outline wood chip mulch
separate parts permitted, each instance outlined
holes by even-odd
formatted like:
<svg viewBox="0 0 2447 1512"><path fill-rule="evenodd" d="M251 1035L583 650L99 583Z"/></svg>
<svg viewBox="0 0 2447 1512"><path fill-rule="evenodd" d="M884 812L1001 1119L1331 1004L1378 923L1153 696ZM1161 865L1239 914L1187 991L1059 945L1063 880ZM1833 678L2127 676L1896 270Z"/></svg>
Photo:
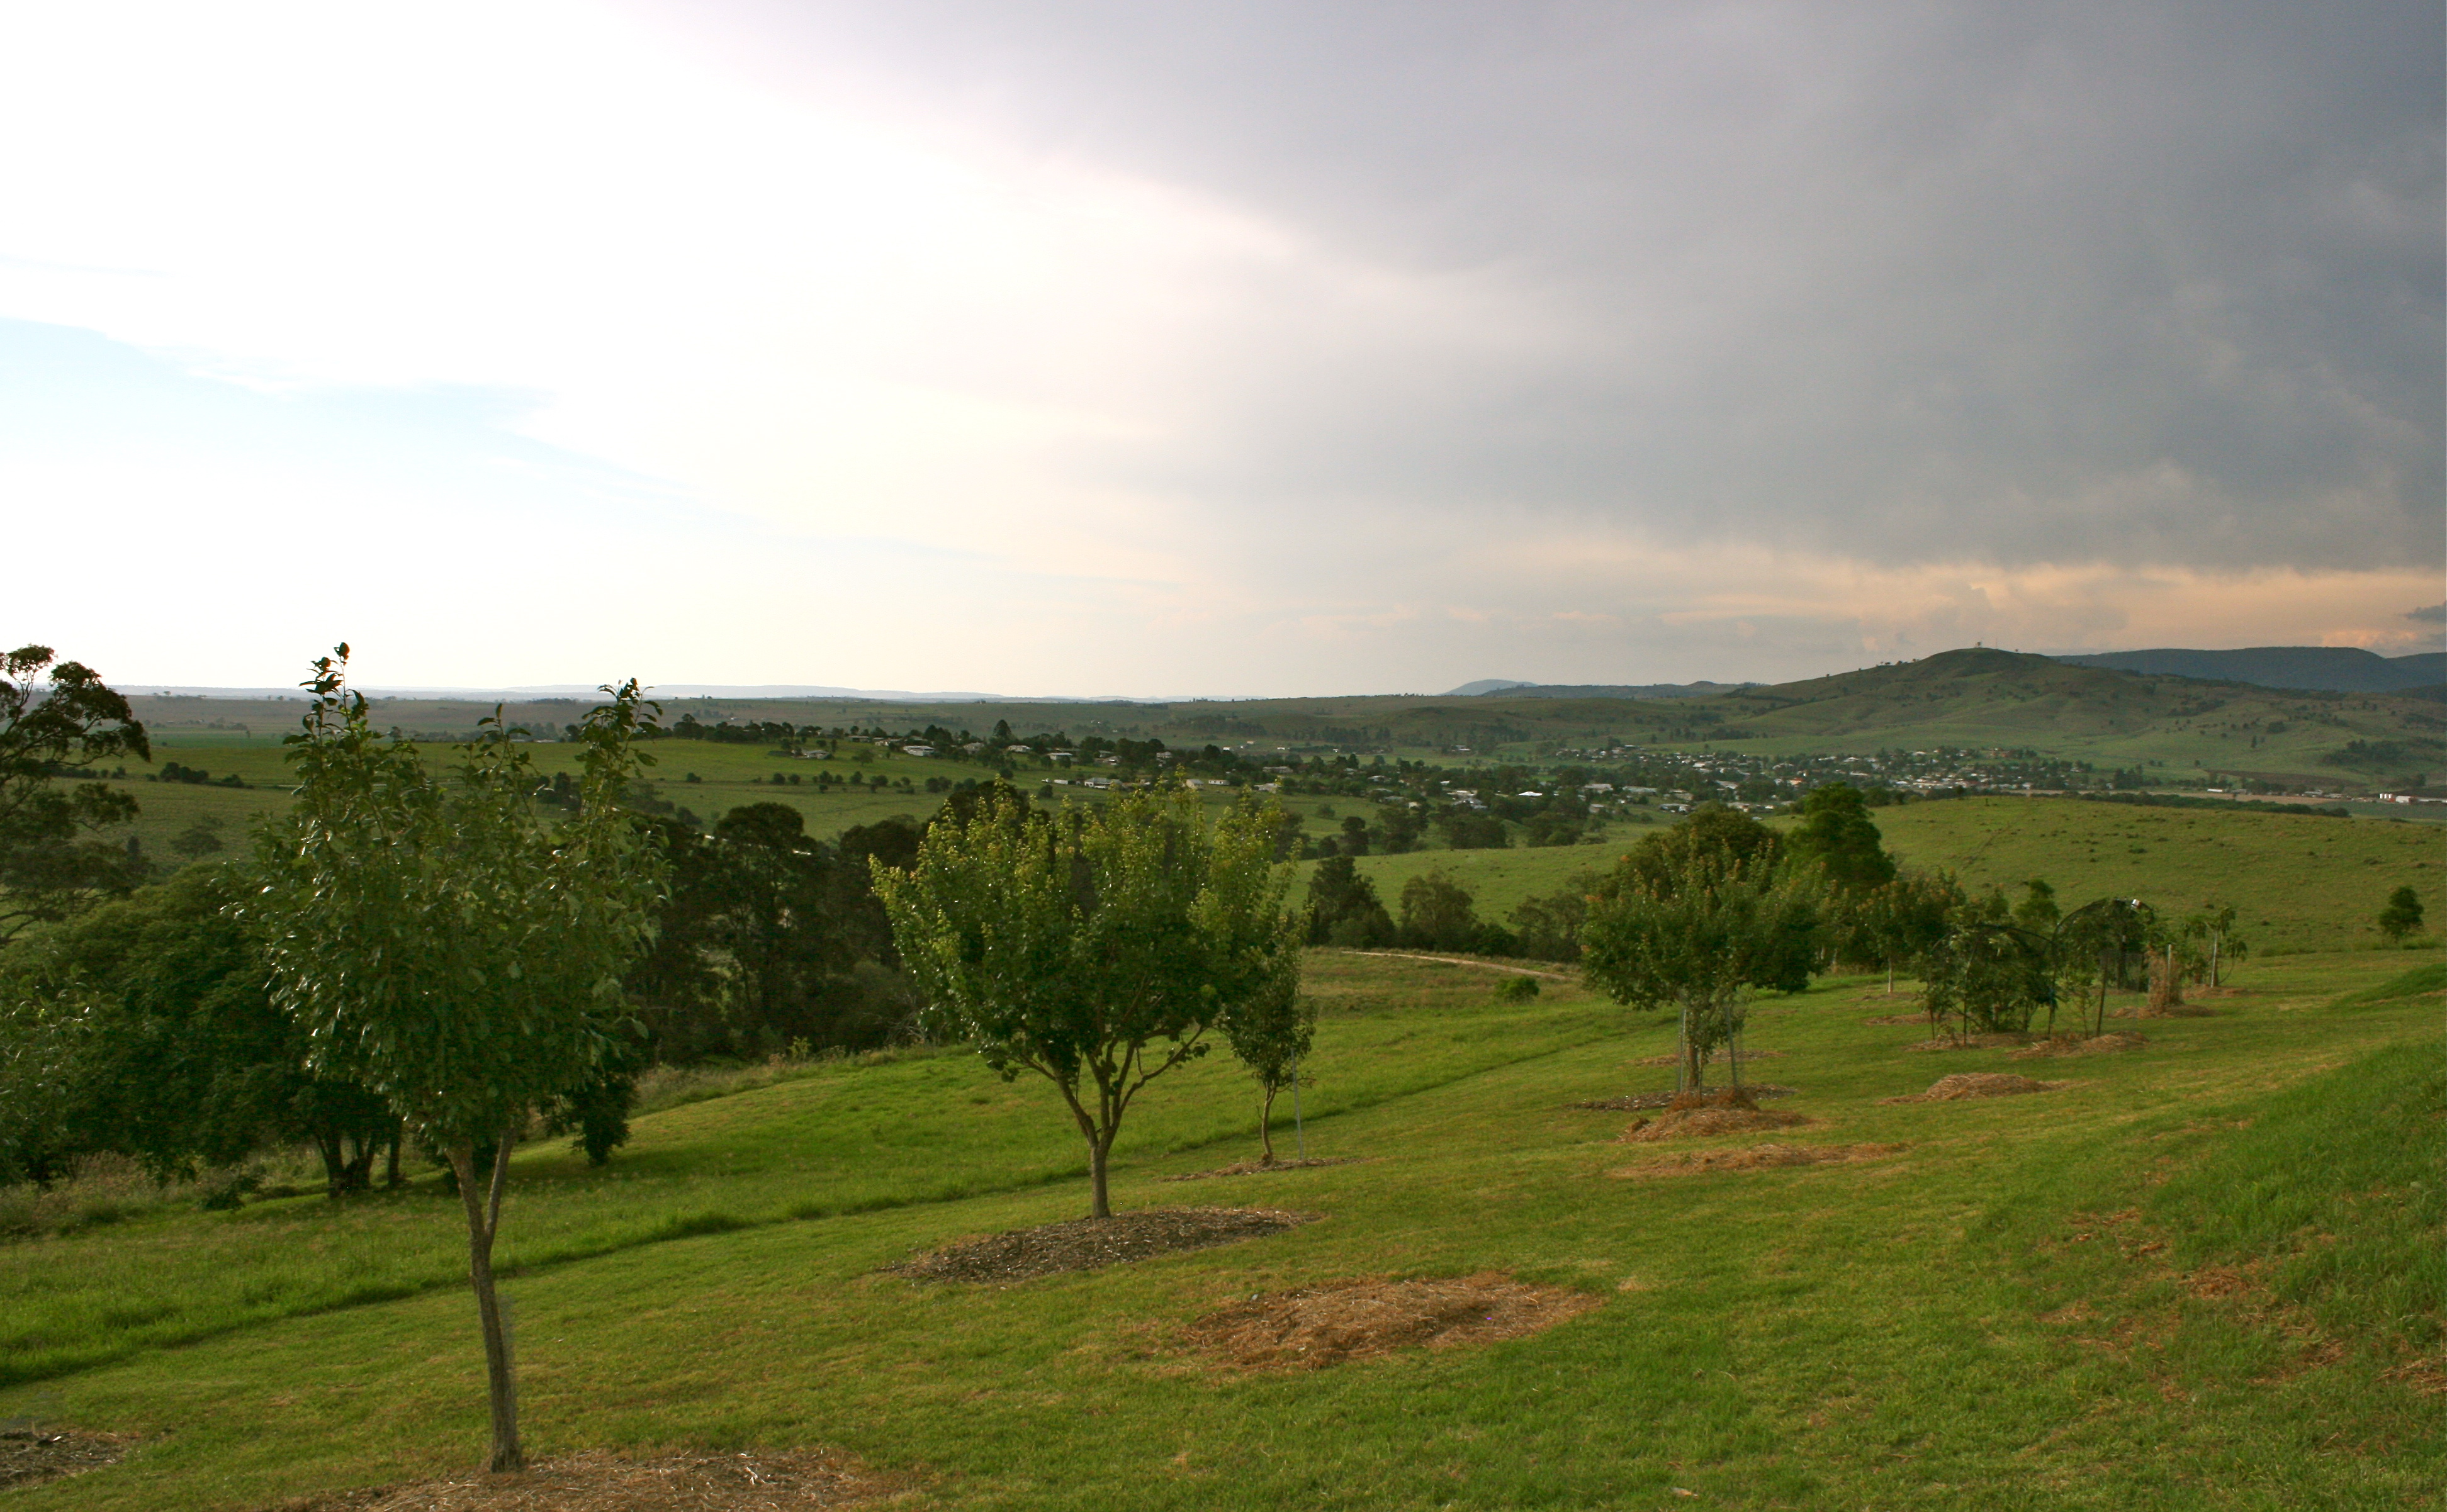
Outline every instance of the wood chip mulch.
<svg viewBox="0 0 2447 1512"><path fill-rule="evenodd" d="M1527 1336L1601 1306L1602 1299L1581 1292L1527 1285L1501 1273L1489 1272L1461 1278L1400 1280L1374 1277L1336 1281L1239 1300L1197 1319L1184 1332L1185 1343L1221 1364L1243 1370L1313 1369L1412 1347L1443 1349Z"/></svg>
<svg viewBox="0 0 2447 1512"><path fill-rule="evenodd" d="M1729 1170L1742 1170L1855 1162L1878 1159L1907 1149L1901 1143L1869 1143L1848 1145L1793 1145L1767 1143L1741 1149L1696 1151L1668 1156L1637 1165L1608 1171L1608 1176L1618 1179L1643 1179Z"/></svg>
<svg viewBox="0 0 2447 1512"><path fill-rule="evenodd" d="M1881 1099L1885 1104L1906 1104L1950 1101L2037 1093L2061 1089L2074 1084L2066 1081L2043 1082L2009 1073L1958 1073L1941 1078L1923 1093Z"/></svg>
<svg viewBox="0 0 2447 1512"><path fill-rule="evenodd" d="M494 1475L482 1471L287 1502L270 1512L791 1512L868 1503L910 1494L911 1486L873 1471L847 1456L818 1450L664 1455L642 1460L596 1449L535 1462L524 1473Z"/></svg>
<svg viewBox="0 0 2447 1512"><path fill-rule="evenodd" d="M1678 1098L1688 1095L1671 1090L1664 1090L1570 1104L1571 1108L1585 1110L1615 1111L1644 1111L1670 1107ZM1746 1084L1739 1089L1754 1099L1773 1099L1793 1096L1796 1090L1789 1087L1765 1084Z"/></svg>
<svg viewBox="0 0 2447 1512"><path fill-rule="evenodd" d="M1243 1162L1211 1170L1164 1177L1163 1181L1176 1182L1272 1174L1280 1172L1339 1165L1358 1162L1358 1157L1344 1157Z"/></svg>
<svg viewBox="0 0 2447 1512"><path fill-rule="evenodd" d="M0 1489L28 1485L108 1465L124 1457L138 1442L134 1436L88 1432L66 1428L14 1427L0 1431Z"/></svg>
<svg viewBox="0 0 2447 1512"><path fill-rule="evenodd" d="M1105 1219L1084 1219L1007 1233L928 1252L886 1270L918 1280L974 1282L1014 1281L1052 1274L1087 1270L1267 1237L1317 1219L1323 1215L1261 1208L1167 1208L1119 1214Z"/></svg>

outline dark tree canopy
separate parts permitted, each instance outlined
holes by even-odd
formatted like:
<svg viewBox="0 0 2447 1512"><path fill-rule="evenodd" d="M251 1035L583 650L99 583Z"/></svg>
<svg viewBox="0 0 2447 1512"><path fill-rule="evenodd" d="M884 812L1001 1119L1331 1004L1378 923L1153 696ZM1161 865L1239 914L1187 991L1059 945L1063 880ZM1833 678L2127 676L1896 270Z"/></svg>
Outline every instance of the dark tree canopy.
<svg viewBox="0 0 2447 1512"><path fill-rule="evenodd" d="M1785 839L1785 847L1795 860L1815 865L1831 885L1846 891L1882 886L1896 878L1896 864L1884 849L1880 833L1868 816L1862 793L1849 784L1839 783L1812 788L1799 803L1801 822Z"/></svg>
<svg viewBox="0 0 2447 1512"><path fill-rule="evenodd" d="M132 819L138 810L134 797L102 781L58 782L60 771L123 755L150 760L148 738L127 701L82 663L57 662L49 647L27 646L0 656L0 943L33 922L61 919L101 895L123 894L143 879L145 866L126 850L86 838L100 827Z"/></svg>

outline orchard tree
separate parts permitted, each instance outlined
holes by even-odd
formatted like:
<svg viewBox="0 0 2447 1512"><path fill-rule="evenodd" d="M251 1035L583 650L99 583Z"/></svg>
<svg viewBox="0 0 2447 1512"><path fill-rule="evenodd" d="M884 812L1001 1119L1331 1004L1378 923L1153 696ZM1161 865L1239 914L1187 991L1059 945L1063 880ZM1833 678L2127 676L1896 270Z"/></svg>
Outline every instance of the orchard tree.
<svg viewBox="0 0 2447 1512"><path fill-rule="evenodd" d="M938 820L905 872L876 862L874 876L904 964L927 996L932 1028L973 1044L1006 1082L1031 1071L1054 1085L1089 1148L1092 1218L1110 1218L1109 1157L1129 1106L1150 1082L1208 1049L1206 1035L1242 1018L1255 1028L1279 1021L1282 994L1296 988L1298 929L1282 909L1289 873L1273 865L1282 817L1274 806L1242 800L1210 831L1194 791L1123 794L1100 808L1034 812L1005 784L996 784L964 821Z"/></svg>
<svg viewBox="0 0 2447 1512"><path fill-rule="evenodd" d="M345 687L346 645L314 665L310 712L286 746L299 785L294 816L262 842L265 886L252 904L264 931L275 1001L306 1030L314 1069L364 1085L383 1098L414 1136L442 1152L455 1174L468 1229L470 1276L486 1349L494 1471L522 1469L512 1358L490 1265L512 1148L536 1109L581 1091L598 1073L626 1018L620 975L646 944L663 873L659 856L618 801L647 759L635 746L654 712L631 681L576 727L581 769L577 811L556 825L532 802L539 785L524 743L494 713L446 773L430 771L413 743L373 729L363 695ZM477 1168L479 1147L492 1150L489 1179Z"/></svg>
<svg viewBox="0 0 2447 1512"><path fill-rule="evenodd" d="M135 818L138 806L132 795L101 781L83 781L69 787L54 782L59 771L127 754L150 761L148 738L127 701L82 663L58 662L49 647L31 645L0 655L0 943L5 943L32 922L62 919L97 896L125 892L142 880L144 867L130 852L88 838L93 830Z"/></svg>
<svg viewBox="0 0 2447 1512"><path fill-rule="evenodd" d="M1789 970L1796 937L1806 940L1815 916L1806 884L1783 873L1770 849L1754 851L1749 858L1709 846L1681 845L1656 856L1629 858L1592 905L1581 934L1584 975L1618 1001L1642 1010L1678 1010L1678 1084L1683 1089L1700 1088L1707 1061L1730 1045L1742 1025L1742 1001L1754 984L1779 984Z"/></svg>

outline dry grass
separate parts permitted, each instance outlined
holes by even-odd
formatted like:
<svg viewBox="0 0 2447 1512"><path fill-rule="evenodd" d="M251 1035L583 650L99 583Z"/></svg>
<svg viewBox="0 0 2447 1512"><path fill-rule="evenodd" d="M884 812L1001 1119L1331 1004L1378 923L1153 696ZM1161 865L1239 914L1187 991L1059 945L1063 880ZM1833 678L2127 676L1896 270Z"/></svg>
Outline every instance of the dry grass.
<svg viewBox="0 0 2447 1512"><path fill-rule="evenodd" d="M1741 1149L1696 1151L1667 1156L1637 1165L1611 1170L1606 1174L1615 1179L1632 1180L1733 1170L1746 1170L1854 1162L1880 1159L1908 1148L1902 1143L1869 1143L1848 1145L1790 1145L1771 1143Z"/></svg>
<svg viewBox="0 0 2447 1512"><path fill-rule="evenodd" d="M2009 1073L1957 1073L1941 1078L1924 1093L1881 1099L1885 1104L1903 1104L1955 1101L2028 1094L2058 1090L2073 1085L2069 1082L2042 1082Z"/></svg>
<svg viewBox="0 0 2447 1512"><path fill-rule="evenodd" d="M2034 1059L2077 1057L2138 1049L2147 1046L2147 1038L2137 1032L2113 1031L2097 1036L2062 1035L2034 1043L2015 1052L2010 1058L2018 1061Z"/></svg>
<svg viewBox="0 0 2447 1512"><path fill-rule="evenodd" d="M1358 1162L1359 1157L1341 1157L1263 1161L1246 1161L1215 1169L1164 1177L1163 1181L1176 1182L1274 1174L1282 1172L1355 1163Z"/></svg>
<svg viewBox="0 0 2447 1512"><path fill-rule="evenodd" d="M1527 1336L1602 1305L1599 1298L1580 1292L1526 1285L1501 1273L1488 1272L1463 1278L1405 1280L1364 1278L1329 1282L1240 1301L1200 1317L1184 1332L1186 1344L1220 1363L1242 1370L1316 1368L1413 1347L1443 1349Z"/></svg>

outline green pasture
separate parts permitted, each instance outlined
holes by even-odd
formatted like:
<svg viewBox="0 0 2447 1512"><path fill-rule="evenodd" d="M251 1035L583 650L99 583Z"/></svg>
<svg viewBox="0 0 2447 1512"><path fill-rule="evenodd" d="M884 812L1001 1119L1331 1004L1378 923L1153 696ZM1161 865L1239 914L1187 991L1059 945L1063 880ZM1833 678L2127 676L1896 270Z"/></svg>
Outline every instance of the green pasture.
<svg viewBox="0 0 2447 1512"><path fill-rule="evenodd" d="M1322 1214L1318 1222L1258 1242L1001 1287L924 1286L877 1273L919 1248L1084 1212L1083 1162L1049 1090L996 1081L958 1051L806 1069L772 1086L651 1114L605 1171L540 1145L520 1160L504 1237L530 1448L834 1446L911 1479L921 1505L999 1508L1876 1506L2269 1507L2438 1505L2447 1463L2417 1362L2439 1355L2441 1190L2440 1106L2436 991L2400 985L2406 956L2345 951L2252 963L2212 1016L2147 1021L2139 1052L2017 1066L2001 1050L1915 1050L1919 1028L1865 1022L1909 1006L1871 981L1840 980L1755 1007L1753 1077L1789 1086L1814 1125L1764 1138L1906 1146L1867 1163L1630 1181L1611 1175L1659 1150L1613 1143L1626 1118L1571 1104L1663 1084L1670 1030L1557 982L1534 1004L1497 1004L1484 967L1316 952L1308 978L1324 1010L1307 1098L1309 1149L1357 1163L1180 1186L1160 1181L1251 1155L1255 1115L1246 1082L1212 1060L1148 1093L1116 1171L1116 1206L1261 1203ZM472 1309L454 1275L461 1219L427 1180L404 1196L270 1200L226 1216L166 1208L0 1248L5 1415L145 1435L121 1465L7 1494L25 1508L256 1508L301 1493L463 1469L482 1452L484 1394ZM1179 1347L1180 1326L1229 1298L1356 1275L1458 1276L1491 1270L1587 1292L1603 1305L1538 1337L1286 1373L1225 1373ZM1979 1103L1884 1105L1949 1070L2010 1068L2072 1082L2059 1092Z"/></svg>
<svg viewBox="0 0 2447 1512"><path fill-rule="evenodd" d="M2447 839L2437 826L2374 819L2338 819L2286 811L2153 808L2063 799L1978 798L1915 803L1871 811L1889 850L1906 866L1951 869L1972 887L2002 886L2017 894L2031 878L2048 880L2065 908L2103 897L2140 897L2162 911L2186 914L2212 898L2237 904L2243 934L2256 951L2292 951L2381 944L2374 918L2395 887L2411 884L2423 901L2434 934L2447 919ZM1440 869L1472 890L1480 917L1501 920L1525 898L1559 890L1583 868L1607 869L1646 830L1616 822L1599 844L1532 849L1433 850L1359 860L1389 909L1397 910L1401 886L1415 875Z"/></svg>

